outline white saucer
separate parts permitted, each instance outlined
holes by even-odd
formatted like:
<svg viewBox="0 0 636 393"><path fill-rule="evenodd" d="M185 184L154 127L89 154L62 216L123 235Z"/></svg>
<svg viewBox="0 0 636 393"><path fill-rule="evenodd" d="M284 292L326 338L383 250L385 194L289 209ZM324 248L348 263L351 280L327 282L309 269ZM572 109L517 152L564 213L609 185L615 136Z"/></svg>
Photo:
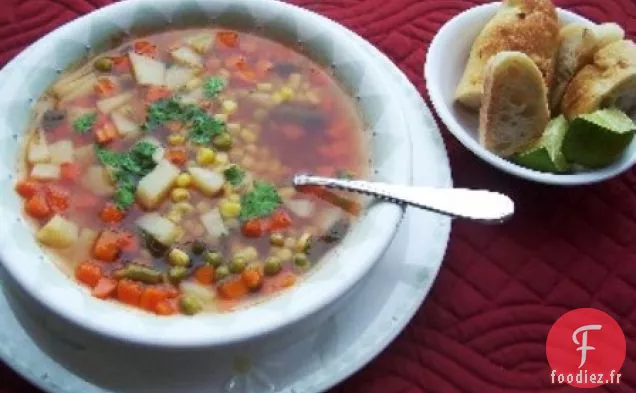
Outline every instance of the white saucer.
<svg viewBox="0 0 636 393"><path fill-rule="evenodd" d="M325 391L360 369L382 351L408 323L427 295L441 265L450 232L450 219L431 213L409 209L391 247L365 280L346 297L329 309L297 325L287 328L264 340L216 351L181 352L132 347L93 336L51 316L49 312L14 289L13 282L5 275L1 276L5 292L0 294L0 359L41 389L49 392L88 393L123 392L180 392L267 393L271 392L304 393ZM403 73L375 48L359 37L361 45L374 54L394 78L396 88L403 90L404 107L409 109L410 132L414 149L414 168L422 168L413 175L414 184L448 187L452 185L446 152L436 124L427 106ZM434 143L436 156L418 154L418 146Z"/></svg>

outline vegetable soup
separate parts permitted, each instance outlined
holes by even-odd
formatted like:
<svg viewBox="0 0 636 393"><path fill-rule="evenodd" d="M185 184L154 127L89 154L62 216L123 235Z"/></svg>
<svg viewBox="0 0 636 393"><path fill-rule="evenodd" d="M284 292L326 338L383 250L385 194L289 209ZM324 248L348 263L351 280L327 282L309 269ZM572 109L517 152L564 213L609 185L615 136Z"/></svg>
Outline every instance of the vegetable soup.
<svg viewBox="0 0 636 393"><path fill-rule="evenodd" d="M296 189L290 183L295 172L308 172L331 176L363 176L367 160L362 142L363 124L354 103L328 72L295 50L253 34L219 29L174 30L131 40L62 74L37 104L25 147L23 161L24 173L15 190L24 200L24 212L37 224L36 240L56 254L58 263L97 298L110 299L160 315L196 314L202 311L227 311L259 300L297 284L328 250L338 243L361 210L360 200L315 187Z"/></svg>

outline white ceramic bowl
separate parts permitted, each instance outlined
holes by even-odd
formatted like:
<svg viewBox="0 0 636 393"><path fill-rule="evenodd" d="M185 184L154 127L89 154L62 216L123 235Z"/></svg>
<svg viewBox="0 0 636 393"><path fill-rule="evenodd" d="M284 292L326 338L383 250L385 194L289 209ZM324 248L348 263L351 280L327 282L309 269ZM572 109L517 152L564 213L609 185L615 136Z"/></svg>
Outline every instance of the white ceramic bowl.
<svg viewBox="0 0 636 393"><path fill-rule="evenodd" d="M359 100L361 110L366 120L372 157L371 172L376 179L402 184L411 184L411 148L399 102L388 75L381 72L370 55L360 49L352 37L328 19L284 3L272 1L262 2L246 0L181 0L129 0L109 6L71 22L46 36L23 52L2 71L6 75L0 106L0 231L3 235L0 254L4 266L26 292L61 316L83 327L109 337L144 345L185 348L223 345L259 337L313 314L347 293L370 269L392 240L404 211L395 205L380 203L372 205L339 246L329 253L315 270L299 286L261 304L226 314L201 314L194 317L158 317L114 303L98 300L55 267L33 238L32 230L23 220L21 212L22 202L13 190L16 175L17 155L33 103L64 68L113 35L141 28L158 28L198 22L215 22L232 27L259 27L263 33L292 43L300 40L310 57L332 64L340 80Z"/></svg>
<svg viewBox="0 0 636 393"><path fill-rule="evenodd" d="M616 176L632 167L636 162L636 138L627 151L614 164L602 169L570 174L551 174L528 169L513 163L490 152L480 145L477 138L477 132L479 125L478 115L467 110L454 103L454 93L463 73L473 41L486 24L495 14L501 3L492 3L472 8L458 15L443 26L430 45L425 66L425 76L429 96L436 111L451 133L467 148L479 157L495 167L513 175L537 182L558 185L579 185L600 182ZM589 20L566 10L559 9L558 14L562 23L580 23L588 25L593 24Z"/></svg>

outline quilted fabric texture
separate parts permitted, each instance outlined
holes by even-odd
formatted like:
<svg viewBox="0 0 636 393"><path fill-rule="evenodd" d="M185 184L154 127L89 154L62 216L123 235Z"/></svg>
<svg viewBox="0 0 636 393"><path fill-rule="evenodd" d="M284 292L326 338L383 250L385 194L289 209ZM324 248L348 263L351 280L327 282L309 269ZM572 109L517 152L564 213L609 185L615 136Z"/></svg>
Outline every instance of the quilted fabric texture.
<svg viewBox="0 0 636 393"><path fill-rule="evenodd" d="M622 371L622 385L593 389L598 392L630 392L636 390L636 216L636 169L619 178L596 186L567 189L532 184L512 178L486 165L458 144L442 127L450 156L455 184L464 187L490 188L508 193L518 202L518 215L504 226L483 226L465 222L455 223L446 260L430 297L408 327L386 351L362 371L334 389L333 393L423 393L569 392L577 389L550 385L545 350L545 341L549 328L560 315L573 308L594 307L604 310L617 319L627 338L627 358ZM422 67L429 43L442 24L458 12L484 1L469 0L293 0L298 4L334 19L363 36L388 55L425 95ZM51 29L77 16L109 3L111 0L0 0L0 66ZM600 22L614 21L626 26L631 37L636 36L636 2L632 0L559 0L557 4ZM0 392L33 392L37 391L7 369L0 366Z"/></svg>

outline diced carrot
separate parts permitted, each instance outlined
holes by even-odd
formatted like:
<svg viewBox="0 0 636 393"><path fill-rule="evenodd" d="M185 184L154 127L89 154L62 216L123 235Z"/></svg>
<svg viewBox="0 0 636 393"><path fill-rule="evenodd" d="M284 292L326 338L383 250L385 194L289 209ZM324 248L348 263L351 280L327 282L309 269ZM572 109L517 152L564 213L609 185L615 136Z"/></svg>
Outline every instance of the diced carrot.
<svg viewBox="0 0 636 393"><path fill-rule="evenodd" d="M138 238L132 233L124 231L119 233L118 244L121 249L128 252L133 252L139 250L139 245Z"/></svg>
<svg viewBox="0 0 636 393"><path fill-rule="evenodd" d="M264 219L260 219L252 219L245 222L242 227L242 232L244 236L252 238L257 238L263 236L267 232L268 228L267 221Z"/></svg>
<svg viewBox="0 0 636 393"><path fill-rule="evenodd" d="M165 292L167 297L170 298L176 298L178 295L179 297L179 290L175 287L171 285L163 285L162 288Z"/></svg>
<svg viewBox="0 0 636 393"><path fill-rule="evenodd" d="M241 298L245 296L249 293L249 289L241 277L237 276L228 279L219 284L217 288L219 294L223 297L227 299L236 299Z"/></svg>
<svg viewBox="0 0 636 393"><path fill-rule="evenodd" d="M139 306L142 294L143 289L141 284L137 282L127 279L123 279L119 281L117 288L117 299L123 303L134 306Z"/></svg>
<svg viewBox="0 0 636 393"><path fill-rule="evenodd" d="M40 188L40 183L34 180L25 179L17 183L15 189L18 194L25 198L32 198L37 193Z"/></svg>
<svg viewBox="0 0 636 393"><path fill-rule="evenodd" d="M102 270L100 266L94 263L89 261L81 262L76 268L75 273L75 278L80 282L92 288L96 286L102 277Z"/></svg>
<svg viewBox="0 0 636 393"><path fill-rule="evenodd" d="M139 40L141 41L137 41L133 44L133 48L138 54L150 57L155 57L157 53L157 46L146 40Z"/></svg>
<svg viewBox="0 0 636 393"><path fill-rule="evenodd" d="M241 277L248 289L253 290L257 290L262 286L263 282L263 276L260 272L255 269L247 269L242 272Z"/></svg>
<svg viewBox="0 0 636 393"><path fill-rule="evenodd" d="M121 55L123 56L119 56L111 58L113 62L113 68L117 71L121 73L130 73L132 69L130 61L128 55Z"/></svg>
<svg viewBox="0 0 636 393"><path fill-rule="evenodd" d="M117 223L123 220L125 216L125 212L119 209L115 204L111 202L107 202L104 207L100 213L100 219L105 223L112 224Z"/></svg>
<svg viewBox="0 0 636 393"><path fill-rule="evenodd" d="M52 211L47 202L47 199L44 193L38 193L30 198L25 204L25 210L28 215L34 218L39 219L45 219L51 215Z"/></svg>
<svg viewBox="0 0 636 393"><path fill-rule="evenodd" d="M93 287L92 295L96 297L101 299L105 299L110 297L114 294L116 290L118 285L118 281L114 279L106 277L99 278L99 280L94 288Z"/></svg>
<svg viewBox="0 0 636 393"><path fill-rule="evenodd" d="M204 285L211 285L214 281L215 270L213 266L207 264L200 267L195 271L195 277L198 282Z"/></svg>
<svg viewBox="0 0 636 393"><path fill-rule="evenodd" d="M229 31L221 31L216 34L217 40L227 47L234 47L238 46L239 36L237 32Z"/></svg>
<svg viewBox="0 0 636 393"><path fill-rule="evenodd" d="M96 130L95 134L97 142L101 144L106 144L111 142L115 140L119 135L115 127L112 123L108 123Z"/></svg>
<svg viewBox="0 0 636 393"><path fill-rule="evenodd" d="M270 220L270 224L268 229L274 231L279 231L288 228L292 224L292 220L288 213L284 209L279 209L273 213Z"/></svg>
<svg viewBox="0 0 636 393"><path fill-rule="evenodd" d="M140 307L146 310L151 312L155 312L158 304L164 300L168 298L166 291L162 287L156 286L149 286L144 289L140 299Z"/></svg>
<svg viewBox="0 0 636 393"><path fill-rule="evenodd" d="M301 127L294 125L283 125L280 130L284 137L292 141L296 141L302 139L303 135L304 135L304 131Z"/></svg>
<svg viewBox="0 0 636 393"><path fill-rule="evenodd" d="M81 174L81 169L80 165L73 163L67 163L69 162L60 164L61 177L63 181L70 183L74 183L80 178Z"/></svg>
<svg viewBox="0 0 636 393"><path fill-rule="evenodd" d="M98 259L105 262L113 262L117 258L121 251L120 240L120 234L114 231L110 230L104 230L100 235L95 243L93 250L93 256Z"/></svg>
<svg viewBox="0 0 636 393"><path fill-rule="evenodd" d="M46 197L47 203L51 210L56 213L65 211L69 208L70 204L70 192L64 188L60 186L56 185L46 185Z"/></svg>
<svg viewBox="0 0 636 393"><path fill-rule="evenodd" d="M171 96L171 92L167 87L161 86L152 86L148 88L148 89L145 96L145 100L149 102L153 102L163 98L166 98Z"/></svg>
<svg viewBox="0 0 636 393"><path fill-rule="evenodd" d="M174 148L172 149L168 149L165 154L168 160L176 165L182 166L183 165L187 162L188 158L188 156L187 152L183 149L178 148Z"/></svg>
<svg viewBox="0 0 636 393"><path fill-rule="evenodd" d="M104 97L105 96L109 96L114 94L116 90L116 86L111 79L107 78L100 78L94 87L95 93L100 96Z"/></svg>
<svg viewBox="0 0 636 393"><path fill-rule="evenodd" d="M154 310L156 314L164 316L173 315L177 313L177 308L173 301L168 300L164 300L159 302L156 306Z"/></svg>

